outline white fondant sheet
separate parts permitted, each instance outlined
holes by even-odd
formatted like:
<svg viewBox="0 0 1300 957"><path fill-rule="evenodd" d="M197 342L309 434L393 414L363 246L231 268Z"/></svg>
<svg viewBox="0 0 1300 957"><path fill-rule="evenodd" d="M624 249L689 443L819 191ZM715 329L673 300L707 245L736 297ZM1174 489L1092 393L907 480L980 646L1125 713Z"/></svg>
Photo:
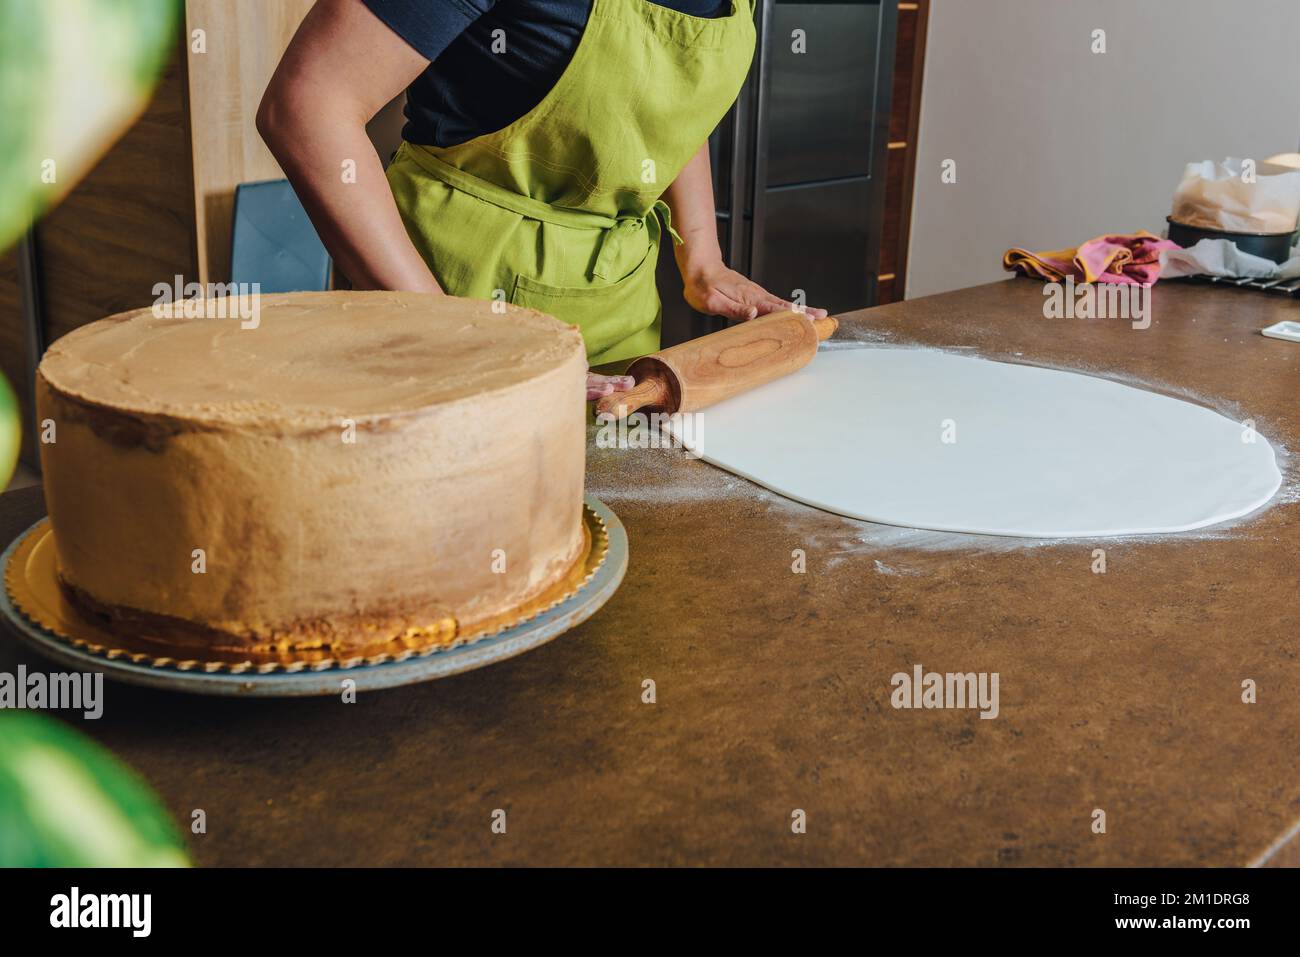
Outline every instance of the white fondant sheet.
<svg viewBox="0 0 1300 957"><path fill-rule="evenodd" d="M1271 445L1250 427L1195 404L1093 376L920 349L865 347L822 352L801 371L703 410L702 428L670 428L704 459L798 501L847 516L887 524L946 531L1029 537L1096 537L1190 530L1240 517L1269 501L1282 481Z"/></svg>

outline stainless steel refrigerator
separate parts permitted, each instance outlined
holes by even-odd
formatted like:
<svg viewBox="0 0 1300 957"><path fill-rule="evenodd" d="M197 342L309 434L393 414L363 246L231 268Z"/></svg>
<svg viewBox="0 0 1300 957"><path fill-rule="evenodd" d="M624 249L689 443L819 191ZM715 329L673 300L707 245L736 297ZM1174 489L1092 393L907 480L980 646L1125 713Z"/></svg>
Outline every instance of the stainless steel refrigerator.
<svg viewBox="0 0 1300 957"><path fill-rule="evenodd" d="M807 304L839 312L874 305L884 208L884 184L898 0L761 0L757 15L758 45L751 71L737 102L710 138L719 235L726 263L789 300L802 291ZM664 344L668 345L721 328L723 321L695 314L684 302L671 251L666 246L658 268L664 308Z"/></svg>

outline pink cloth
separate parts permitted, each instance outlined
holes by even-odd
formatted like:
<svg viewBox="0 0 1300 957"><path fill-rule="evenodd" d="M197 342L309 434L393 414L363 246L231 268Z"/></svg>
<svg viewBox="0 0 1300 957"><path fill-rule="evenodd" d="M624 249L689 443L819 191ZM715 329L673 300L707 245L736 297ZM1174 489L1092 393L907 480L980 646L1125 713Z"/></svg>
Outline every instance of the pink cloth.
<svg viewBox="0 0 1300 957"><path fill-rule="evenodd" d="M1083 268L1085 274L1092 274L1097 282L1152 284L1159 278L1160 268L1159 255L1161 251L1181 248L1176 243L1147 234L1139 233L1132 235L1107 235L1090 240L1078 248L1075 259Z"/></svg>
<svg viewBox="0 0 1300 957"><path fill-rule="evenodd" d="M1158 279L1160 271L1159 255L1162 251L1181 248L1175 243L1140 230L1132 234L1108 234L1089 240L1077 248L1033 253L1020 248L1013 248L1004 253L1004 268L1046 280L1059 282L1072 275L1077 282L1096 282L1149 285Z"/></svg>

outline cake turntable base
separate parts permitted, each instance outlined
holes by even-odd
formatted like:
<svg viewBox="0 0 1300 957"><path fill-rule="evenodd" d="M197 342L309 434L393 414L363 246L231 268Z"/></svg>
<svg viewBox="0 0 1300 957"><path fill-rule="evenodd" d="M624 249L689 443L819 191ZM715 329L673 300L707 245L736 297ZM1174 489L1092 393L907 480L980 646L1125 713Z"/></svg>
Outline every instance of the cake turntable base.
<svg viewBox="0 0 1300 957"><path fill-rule="evenodd" d="M212 695L281 697L335 695L347 690L368 691L427 681L468 671L511 658L548 642L591 617L611 598L623 579L628 563L627 533L613 511L593 496L585 496L584 518L590 542L585 578L575 590L514 624L453 644L367 658L334 659L270 665L253 662L208 661L147 654L86 639L77 628L39 622L15 601L15 576L31 574L52 578L52 567L29 572L28 564L48 519L42 519L15 539L0 556L0 572L7 586L0 590L0 612L19 636L47 657L80 671L102 672L109 679L168 690Z"/></svg>

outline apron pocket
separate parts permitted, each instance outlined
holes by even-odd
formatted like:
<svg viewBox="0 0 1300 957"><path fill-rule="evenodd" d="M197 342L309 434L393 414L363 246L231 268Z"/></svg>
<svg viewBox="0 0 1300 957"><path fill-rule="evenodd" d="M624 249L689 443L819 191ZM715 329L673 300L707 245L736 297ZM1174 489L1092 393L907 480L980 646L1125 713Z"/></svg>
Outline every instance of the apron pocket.
<svg viewBox="0 0 1300 957"><path fill-rule="evenodd" d="M652 324L657 317L659 304L655 280L658 244L650 243L643 259L631 273L616 282L569 287L550 285L524 275L517 275L510 300L512 304L541 311L578 327L583 337L588 357L597 356Z"/></svg>

